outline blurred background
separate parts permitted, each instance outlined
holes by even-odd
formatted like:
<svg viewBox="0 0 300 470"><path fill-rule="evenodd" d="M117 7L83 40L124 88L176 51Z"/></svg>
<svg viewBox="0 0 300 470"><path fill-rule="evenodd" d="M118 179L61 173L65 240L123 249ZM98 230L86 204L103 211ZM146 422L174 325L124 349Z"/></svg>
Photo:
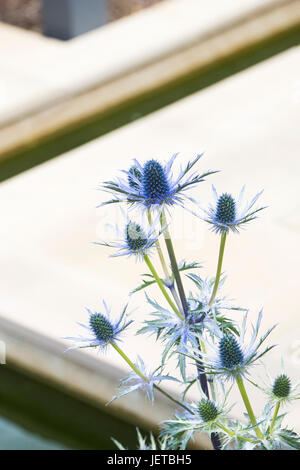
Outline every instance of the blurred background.
<svg viewBox="0 0 300 470"><path fill-rule="evenodd" d="M85 351L64 352L69 343L63 337L78 335L77 322L86 322L85 308L100 309L103 296L117 313L127 301L129 293L139 282L146 268L127 259L111 260L108 249L94 246L91 242L108 235L104 230L105 223L119 220L118 211L95 209L106 197L96 189L101 181L115 177L122 168L129 168L133 157L143 161L150 158L168 159L174 152L180 152L178 165L205 151L200 170L219 169L220 173L201 185L197 197L205 205L211 200L211 182L221 191L238 192L245 183L249 199L264 187L263 204L269 207L241 236L230 238L224 260L224 268L228 276L223 293L251 310L253 322L260 308L264 307L264 328L279 323L272 340L279 345L266 361L271 374L279 373L281 356L294 380L299 379L300 347L298 248L300 224L299 176L300 66L300 0L225 0L131 0L0 0L0 193L2 221L0 231L0 430L0 449L113 449L112 436L130 448L135 448L137 424L144 433L150 429L157 433L158 422L174 413L172 405L158 395L154 407L140 394L133 394L104 407L115 393L118 383L130 372L113 351L103 355ZM215 275L218 241L199 220L178 209L174 214L173 234L178 258L203 263L201 274L205 277ZM149 311L148 307L134 311L134 324L123 347L133 360L138 353L154 368L158 365L161 349L154 339L134 336ZM300 407L294 406L288 423L300 432ZM130 308L145 306L144 294L130 295ZM259 411L264 406L264 397L248 389ZM194 444L196 448L209 448L207 437L200 435ZM149 292L154 299L161 300L155 286ZM243 410L238 405L232 412L240 417ZM175 395L180 391L171 384L167 389ZM191 399L198 398L196 390L191 392ZM187 290L193 287L185 280Z"/></svg>
<svg viewBox="0 0 300 470"><path fill-rule="evenodd" d="M43 0L2 0L0 7L0 20L16 26L42 33L44 29L43 27L47 20L47 17L43 16L43 8L46 2L43 5ZM107 0L97 2L100 4L103 3L105 8L102 10L107 12L106 21L113 21L122 17L138 11L145 8L153 5L163 0ZM64 0L60 3L60 8L65 3L71 3ZM57 17L59 17L61 13L56 7ZM100 23L101 19L100 14L98 20ZM50 2L54 5L55 1Z"/></svg>

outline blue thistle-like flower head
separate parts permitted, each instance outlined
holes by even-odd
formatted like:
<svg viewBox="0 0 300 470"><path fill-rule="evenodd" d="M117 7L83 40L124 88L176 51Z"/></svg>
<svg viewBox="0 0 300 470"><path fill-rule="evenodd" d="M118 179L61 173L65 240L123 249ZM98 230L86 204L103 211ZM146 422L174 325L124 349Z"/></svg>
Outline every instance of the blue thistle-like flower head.
<svg viewBox="0 0 300 470"><path fill-rule="evenodd" d="M227 334L222 337L219 344L219 349L220 361L223 367L228 369L232 369L243 364L244 358L239 344L235 337L232 335Z"/></svg>
<svg viewBox="0 0 300 470"><path fill-rule="evenodd" d="M198 406L199 412L201 419L205 422L213 421L217 418L219 414L219 410L218 409L214 403L208 399L203 399L199 402Z"/></svg>
<svg viewBox="0 0 300 470"><path fill-rule="evenodd" d="M169 185L167 176L163 167L158 161L154 160L148 160L144 166L143 172L142 185L142 191L147 205L155 204L159 204L162 202L166 202L171 195L170 187Z"/></svg>
<svg viewBox="0 0 300 470"><path fill-rule="evenodd" d="M215 331L215 336L219 338L219 343L216 345L203 338L207 353L202 355L206 371L209 374L219 375L221 379L227 380L234 379L237 375L246 376L251 366L256 364L260 358L274 347L274 345L265 347L261 352L262 345L276 325L270 328L262 337L258 339L258 334L262 317L262 311L260 311L257 320L256 325L252 327L252 336L248 344L245 339L247 317L248 311L244 316L242 326L236 328L237 336L230 333L225 333L220 329ZM199 360L198 353L194 349L189 357L195 360Z"/></svg>
<svg viewBox="0 0 300 470"><path fill-rule="evenodd" d="M145 255L151 255L153 249L157 248L157 244L158 238L162 231L156 231L156 223L146 228L146 224L140 224L129 219L125 213L123 213L125 220L125 225L123 230L119 230L118 226L113 227L115 232L116 232L118 239L110 242L106 241L100 241L94 242L95 244L119 249L111 257L122 256L134 256L138 260L142 260Z"/></svg>
<svg viewBox="0 0 300 470"><path fill-rule="evenodd" d="M134 222L129 221L126 226L126 239L128 247L132 252L140 252L147 244L148 240L146 235L140 225Z"/></svg>
<svg viewBox="0 0 300 470"><path fill-rule="evenodd" d="M227 418L233 406L228 406L227 401L231 386L226 393L224 385L219 381L215 381L215 390L216 398L213 402L206 397L204 393L200 389L201 398L199 402L192 402L187 404L185 413L176 413L174 417L162 423L162 430L161 434L164 438L170 436L173 448L177 448L181 450L185 449L187 444L193 437L194 432L206 432L210 434L216 432L223 436L222 424L227 426ZM223 437L226 437L225 432Z"/></svg>
<svg viewBox="0 0 300 470"><path fill-rule="evenodd" d="M135 160L129 170L122 170L127 178L119 178L114 181L107 181L99 188L114 195L114 199L105 202L101 205L126 202L132 205L143 209L158 210L159 212L165 207L176 205L183 207L186 200L196 202L185 193L190 189L204 180L206 176L215 173L215 171L208 171L202 174L191 172L192 169L202 156L202 154L196 156L196 158L187 164L185 168L180 168L179 174L174 177L172 173L172 166L178 154L174 154L165 164L153 159L146 161L144 165Z"/></svg>
<svg viewBox="0 0 300 470"><path fill-rule="evenodd" d="M103 314L99 313L91 313L89 321L90 327L99 341L104 342L108 342L112 340L114 336L114 329L111 323L110 322Z"/></svg>
<svg viewBox="0 0 300 470"><path fill-rule="evenodd" d="M267 380L263 379L262 381L262 385L254 384L263 391L268 397L268 403L272 405L276 403L279 403L283 405L294 400L300 399L300 393L299 391L300 381L293 383L289 377L285 372L284 364L282 360L281 373L277 377L273 377L269 374L269 370L265 367L265 372L264 377L267 377Z"/></svg>
<svg viewBox="0 0 300 470"><path fill-rule="evenodd" d="M220 223L225 225L226 224L230 224L234 223L236 215L236 205L235 201L231 195L227 193L223 193L219 198L217 203L216 216L216 220Z"/></svg>
<svg viewBox="0 0 300 470"><path fill-rule="evenodd" d="M127 304L118 319L114 321L111 318L110 311L105 301L103 301L104 311L103 313L93 312L87 309L89 316L89 321L88 325L78 323L81 327L88 331L89 336L68 337L64 339L68 339L71 340L79 344L68 348L69 349L92 347L98 347L101 349L105 349L111 342L120 341L120 335L132 322L132 320L126 322L126 314Z"/></svg>
<svg viewBox="0 0 300 470"><path fill-rule="evenodd" d="M289 377L284 374L282 374L276 378L273 385L272 390L273 394L278 398L288 398L289 395L291 391L291 382L289 378Z"/></svg>
<svg viewBox="0 0 300 470"><path fill-rule="evenodd" d="M240 227L242 227L247 223L258 217L255 215L265 207L254 208L253 207L263 191L259 192L249 203L243 204L245 185L242 189L238 198L236 200L230 193L224 193L219 196L214 186L213 187L214 203L210 205L208 209L204 209L205 216L204 220L210 224L214 232L222 234L227 233L230 231L237 233Z"/></svg>

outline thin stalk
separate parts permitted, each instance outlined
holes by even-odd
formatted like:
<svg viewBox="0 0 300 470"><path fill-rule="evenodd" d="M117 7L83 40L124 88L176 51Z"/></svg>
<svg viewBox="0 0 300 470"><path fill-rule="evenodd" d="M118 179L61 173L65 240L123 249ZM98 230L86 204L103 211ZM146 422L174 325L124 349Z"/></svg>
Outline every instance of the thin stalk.
<svg viewBox="0 0 300 470"><path fill-rule="evenodd" d="M280 402L277 402L274 412L274 414L270 427L270 434L272 433L276 420L279 410L280 406Z"/></svg>
<svg viewBox="0 0 300 470"><path fill-rule="evenodd" d="M253 426L257 426L257 424L258 424L256 419L252 408L242 379L243 378L239 375L236 376L236 381L240 392L247 411L251 422ZM264 436L258 427L254 427L256 428L254 429L256 434L259 439L263 439Z"/></svg>
<svg viewBox="0 0 300 470"><path fill-rule="evenodd" d="M187 301L182 282L179 269L178 270L178 265L175 254L172 242L166 221L166 217L164 211L162 211L161 216L161 226L165 228L164 232L164 236L166 245L170 260L172 269L175 279L183 309L185 316L187 316L188 312L188 306Z"/></svg>
<svg viewBox="0 0 300 470"><path fill-rule="evenodd" d="M111 341L110 343L114 348L120 355L135 373L141 378L145 381L148 382L148 380L144 374L137 368L129 358L123 351L115 342Z"/></svg>
<svg viewBox="0 0 300 470"><path fill-rule="evenodd" d="M174 303L166 290L166 289L162 281L158 275L155 269L148 256L149 255L144 255L144 259L149 269L156 281L159 287L165 298L171 307L178 317L183 321L184 317L180 312L176 305Z"/></svg>
<svg viewBox="0 0 300 470"><path fill-rule="evenodd" d="M166 281L170 281L171 280L168 269L163 253L159 240L157 240L157 249L161 264L165 275L165 279ZM149 209L147 211L148 220L150 225L153 223L151 213Z"/></svg>
<svg viewBox="0 0 300 470"><path fill-rule="evenodd" d="M190 408L182 403L178 401L170 395L165 391L158 386L154 384L154 388L156 389L165 396L178 405L183 408L187 411L191 412Z"/></svg>
<svg viewBox="0 0 300 470"><path fill-rule="evenodd" d="M212 306L213 303L217 292L220 280L224 251L227 233L225 231L221 236L221 237L218 260L217 270L212 294L209 302L209 306Z"/></svg>
<svg viewBox="0 0 300 470"><path fill-rule="evenodd" d="M223 425L222 426L219 422L218 425L218 427L221 429L230 436L233 437L234 437L235 434L229 429Z"/></svg>
<svg viewBox="0 0 300 470"><path fill-rule="evenodd" d="M163 253L159 240L157 240L157 250L161 264L165 277L165 283L168 288L169 288L171 293L178 308L181 312L182 314L182 309L180 301L174 285L174 282L169 272ZM153 223L151 213L149 209L147 211L147 215L150 226Z"/></svg>
<svg viewBox="0 0 300 470"><path fill-rule="evenodd" d="M150 383L149 382L149 379L136 367L130 359L124 352L116 343L112 341L110 344L114 347L114 348L120 355L135 373L146 382ZM176 404L180 406L188 411L190 411L190 409L185 405L174 398L168 393L162 389L158 386L154 384L154 388L157 390Z"/></svg>

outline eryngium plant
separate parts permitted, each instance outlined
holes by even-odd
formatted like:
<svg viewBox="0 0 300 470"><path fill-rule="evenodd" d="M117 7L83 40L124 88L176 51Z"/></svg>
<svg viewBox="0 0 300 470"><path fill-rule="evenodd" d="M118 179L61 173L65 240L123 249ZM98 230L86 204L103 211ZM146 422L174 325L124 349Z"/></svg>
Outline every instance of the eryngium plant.
<svg viewBox="0 0 300 470"><path fill-rule="evenodd" d="M265 344L274 326L261 335L262 312L259 312L256 322L251 321L252 331L250 336L245 333L250 321L247 309L236 306L221 293L225 279L222 275L223 259L227 237L237 233L255 219L263 208L256 204L262 190L248 202L244 202L244 186L237 198L225 191L219 195L213 186L214 201L205 210L197 198L200 194L201 182L216 171L199 171L195 169L202 155L198 155L173 175L173 167L177 154L165 163L153 158L143 163L135 160L128 169L122 169L122 176L103 183L99 188L110 193L113 198L101 204L121 204L125 220L122 226L116 226L117 240L113 242L97 241L99 245L109 246L114 249L112 256L126 255L146 265L149 271L143 279L143 283L130 293L145 290L145 300L154 310L144 318L144 326L136 333L152 335L164 345L160 363L149 368L140 355L131 360L126 353L125 329L132 326L125 307L120 315L112 314L104 300L103 308L96 312L88 311L89 318L86 324L80 324L86 335L68 339L75 341L73 348L93 348L109 351L111 346L118 352L129 368L129 375L122 380L118 391L111 401L130 393L142 392L153 403L157 392L163 394L175 404L174 416L160 424L160 435L156 440L151 433L148 441L138 432L137 448L145 450L156 449L185 449L198 431L209 433L213 450L263 450L300 449L300 437L284 423L286 414L278 412L300 397L298 386L286 373L283 367L276 377L269 377L268 385L259 383L253 375L263 358L274 346ZM172 211L177 204L208 223L211 230L221 238L215 278L202 278L198 273L199 263L195 261L178 263L169 230L172 220ZM237 420L232 412L231 391L235 386L239 392L246 412L244 419ZM247 387L256 387L256 391L265 395L265 406L261 414L252 406L245 385L247 381ZM176 397L167 391L164 385L165 381L176 381L183 394ZM164 372L171 356L177 356L177 368L171 373ZM148 290L150 286L158 288L162 296L159 301L150 298ZM198 392L198 401L190 401L187 394L194 386ZM192 284L192 291L187 293L183 277ZM190 203L200 209L188 209ZM120 449L126 449L119 443L114 441ZM166 250L162 248L161 242L165 242ZM167 252L169 261L164 258ZM142 222L135 220L139 216Z"/></svg>

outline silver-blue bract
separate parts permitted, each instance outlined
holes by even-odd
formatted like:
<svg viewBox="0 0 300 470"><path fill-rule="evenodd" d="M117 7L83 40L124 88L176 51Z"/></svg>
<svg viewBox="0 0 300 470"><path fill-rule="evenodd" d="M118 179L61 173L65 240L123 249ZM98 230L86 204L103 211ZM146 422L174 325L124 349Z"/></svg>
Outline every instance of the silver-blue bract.
<svg viewBox="0 0 300 470"><path fill-rule="evenodd" d="M119 392L112 398L108 404L117 399L134 391L141 390L145 392L148 399L153 402L154 400L154 389L155 385L165 380L178 381L178 380L168 375L162 375L158 373L161 370L161 366L160 366L150 373L147 369L144 362L139 355L135 364L137 368L141 373L143 377L132 371L128 377L122 380L119 388Z"/></svg>
<svg viewBox="0 0 300 470"><path fill-rule="evenodd" d="M300 399L300 381L294 382L290 380L285 371L283 360L282 362L281 369L281 373L276 377L272 377L266 367L264 369L264 379L262 385L258 385L258 384L251 381L254 385L264 392L268 397L269 403L273 405L279 403L282 405Z"/></svg>
<svg viewBox="0 0 300 470"><path fill-rule="evenodd" d="M108 181L103 183L99 189L113 194L114 198L101 204L101 206L108 204L125 202L132 205L136 205L144 209L156 209L160 210L165 207L176 205L184 206L184 200L194 201L185 192L204 180L206 176L215 173L215 171L208 171L202 174L195 172L191 173L191 170L199 160L203 154L199 154L195 159L187 163L185 167L181 167L178 175L174 176L172 172L172 166L178 154L174 154L167 162L163 164L157 160L148 160L143 166L135 159L132 166L129 170L122 170L126 178L118 178L114 181Z"/></svg>
<svg viewBox="0 0 300 470"><path fill-rule="evenodd" d="M149 440L147 441L146 437L142 436L142 435L137 427L137 433L138 443L137 450L172 450L168 445L168 441L165 437L165 439L155 439L152 433L150 433ZM116 440L112 438L112 440L115 444L119 450L128 450L120 443Z"/></svg>
<svg viewBox="0 0 300 470"><path fill-rule="evenodd" d="M157 337L164 343L164 350L162 354L162 363L163 365L171 351L175 348L185 352L187 351L187 344L190 343L196 348L198 344L199 325L191 321L190 314L182 320L172 311L170 311L161 306L146 295L147 300L155 309L155 311L151 313L150 319L144 321L145 326L138 331L138 334L150 333L151 336L153 334ZM184 379L186 378L186 365L185 356L179 353L178 358L178 364L181 374Z"/></svg>
<svg viewBox="0 0 300 470"><path fill-rule="evenodd" d="M196 292L191 293L189 297L189 302L190 310L197 319L199 324L201 322L203 329L208 331L213 338L215 334L220 328L224 331L235 331L235 322L225 317L223 313L224 310L245 311L247 310L240 307L236 307L231 304L231 300L223 296L221 296L219 291L212 303L210 301L214 285L214 278L208 279L203 279L199 276L190 272L187 277L192 280L197 288ZM223 285L225 280L224 276L219 283L219 290Z"/></svg>
<svg viewBox="0 0 300 470"><path fill-rule="evenodd" d="M263 192L261 191L249 202L244 203L244 197L245 187L244 185L237 199L234 198L231 194L225 193L219 196L214 186L212 186L214 199L214 203L210 205L208 209L202 209L206 215L202 218L211 225L211 230L217 233L226 233L230 231L237 233L240 227L244 227L244 225L257 217L257 213L266 207L253 208L256 202Z"/></svg>
<svg viewBox="0 0 300 470"><path fill-rule="evenodd" d="M79 344L72 346L67 350L81 348L94 347L98 347L103 350L111 343L116 341L120 341L120 335L132 322L132 320L126 321L127 316L126 314L127 304L124 308L120 316L116 320L112 320L110 311L105 301L103 300L104 311L100 313L98 312L93 312L89 309L86 309L89 315L89 324L87 325L80 323L77 324L86 330L90 335L86 336L79 335L78 337L66 337L65 339L71 340Z"/></svg>
<svg viewBox="0 0 300 470"><path fill-rule="evenodd" d="M206 370L208 374L216 374L225 380L233 379L237 376L246 376L249 372L249 368L253 365L264 355L274 347L274 345L266 347L263 351L259 351L262 345L276 325L270 328L262 337L258 338L258 334L262 317L262 311L260 311L257 320L256 325L252 327L252 336L249 343L245 339L247 316L247 312L244 316L241 328L237 328L240 335L236 336L225 334L220 330L216 335L219 340L218 346L205 340L207 354L203 354L203 358ZM197 351L190 356L197 361Z"/></svg>

